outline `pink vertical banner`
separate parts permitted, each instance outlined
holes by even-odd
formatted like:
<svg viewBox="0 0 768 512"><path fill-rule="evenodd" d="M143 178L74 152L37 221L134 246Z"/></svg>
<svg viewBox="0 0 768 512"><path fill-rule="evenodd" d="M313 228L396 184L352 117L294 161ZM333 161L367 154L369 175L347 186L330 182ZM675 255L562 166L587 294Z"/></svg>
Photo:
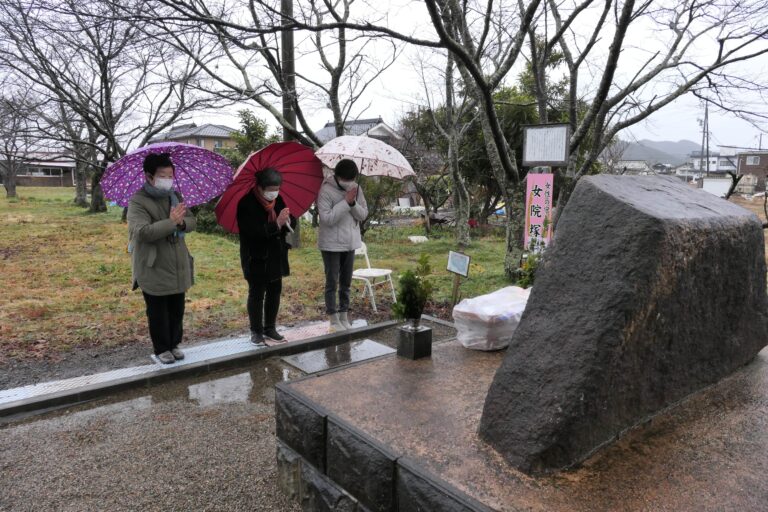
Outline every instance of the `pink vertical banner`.
<svg viewBox="0 0 768 512"><path fill-rule="evenodd" d="M548 245L552 237L552 218L553 182L553 174L527 174L526 205L526 222L524 235L525 249L531 248L531 242L535 241L535 245Z"/></svg>

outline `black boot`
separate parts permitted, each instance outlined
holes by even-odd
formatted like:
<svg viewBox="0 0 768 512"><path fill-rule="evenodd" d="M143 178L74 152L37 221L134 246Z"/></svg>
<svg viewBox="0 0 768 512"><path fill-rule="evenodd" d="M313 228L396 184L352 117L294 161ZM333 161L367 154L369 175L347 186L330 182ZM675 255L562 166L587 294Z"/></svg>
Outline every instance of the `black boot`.
<svg viewBox="0 0 768 512"><path fill-rule="evenodd" d="M251 333L250 342L260 348L265 347L267 346L265 342L264 336L259 332L255 331L251 331Z"/></svg>
<svg viewBox="0 0 768 512"><path fill-rule="evenodd" d="M269 338L278 342L283 341L286 339L281 335L279 334L275 328L276 327L267 327L266 329L265 327L264 335Z"/></svg>

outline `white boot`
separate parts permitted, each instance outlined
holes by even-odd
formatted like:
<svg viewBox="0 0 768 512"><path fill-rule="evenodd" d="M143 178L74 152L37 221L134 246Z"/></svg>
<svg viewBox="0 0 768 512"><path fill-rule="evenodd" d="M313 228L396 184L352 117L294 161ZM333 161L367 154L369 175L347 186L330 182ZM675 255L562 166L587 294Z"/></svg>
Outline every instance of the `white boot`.
<svg viewBox="0 0 768 512"><path fill-rule="evenodd" d="M338 312L333 314L329 315L329 327L330 332L338 332L346 330L346 327L340 322Z"/></svg>
<svg viewBox="0 0 768 512"><path fill-rule="evenodd" d="M339 319L340 323L344 326L345 329L351 329L353 328L350 321L349 321L347 312L342 312L340 313L339 314Z"/></svg>

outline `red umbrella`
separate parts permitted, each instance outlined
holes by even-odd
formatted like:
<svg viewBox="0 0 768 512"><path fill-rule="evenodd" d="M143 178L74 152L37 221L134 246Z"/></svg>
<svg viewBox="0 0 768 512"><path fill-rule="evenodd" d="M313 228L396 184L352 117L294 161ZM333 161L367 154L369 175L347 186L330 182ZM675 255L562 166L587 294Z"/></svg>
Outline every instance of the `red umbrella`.
<svg viewBox="0 0 768 512"><path fill-rule="evenodd" d="M239 233L237 222L237 207L241 199L256 187L256 174L267 168L273 168L280 172L283 179L280 189L280 195L293 216L297 218L307 211L315 200L323 181L322 164L312 149L296 142L281 142L272 144L250 155L244 164L236 171L234 179L222 195L215 209L218 223L228 231L234 233Z"/></svg>

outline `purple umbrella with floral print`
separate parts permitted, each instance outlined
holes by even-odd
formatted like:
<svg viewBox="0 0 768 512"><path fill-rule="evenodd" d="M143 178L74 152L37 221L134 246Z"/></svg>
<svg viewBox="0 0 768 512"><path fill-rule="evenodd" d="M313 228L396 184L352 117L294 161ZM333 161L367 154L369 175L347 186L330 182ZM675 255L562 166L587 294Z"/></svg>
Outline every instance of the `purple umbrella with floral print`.
<svg viewBox="0 0 768 512"><path fill-rule="evenodd" d="M221 195L233 178L234 171L225 157L198 146L172 142L166 142L144 146L127 154L117 161L109 165L100 183L106 198L123 207L127 207L131 197L140 189L145 181L143 162L147 155L154 154L168 153L175 167L174 180L175 190L181 193L187 206L193 206L205 203Z"/></svg>

